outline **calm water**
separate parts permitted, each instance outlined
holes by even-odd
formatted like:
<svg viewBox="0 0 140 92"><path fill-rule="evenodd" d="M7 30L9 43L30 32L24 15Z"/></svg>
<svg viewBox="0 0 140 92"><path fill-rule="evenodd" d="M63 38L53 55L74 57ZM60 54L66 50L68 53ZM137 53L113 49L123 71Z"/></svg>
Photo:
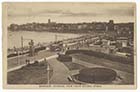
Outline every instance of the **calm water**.
<svg viewBox="0 0 140 92"><path fill-rule="evenodd" d="M74 38L79 36L79 34L62 33L58 33L44 32L35 32L31 31L33 32L25 31L16 32L14 31L15 32L9 31L8 32L8 48L13 48L14 46L17 47L21 47L21 37L22 35L24 39L27 39L25 40L24 41L24 46L27 46L29 41L31 40L29 39L33 39L36 45L37 44L40 42L41 43L47 43L52 42L58 40L56 41L61 40L62 40L70 38Z"/></svg>

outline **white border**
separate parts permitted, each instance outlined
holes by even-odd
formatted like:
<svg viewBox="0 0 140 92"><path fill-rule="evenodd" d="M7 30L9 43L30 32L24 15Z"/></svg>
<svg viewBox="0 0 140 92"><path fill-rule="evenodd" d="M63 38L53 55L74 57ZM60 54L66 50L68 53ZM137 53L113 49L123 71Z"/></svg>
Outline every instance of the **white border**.
<svg viewBox="0 0 140 92"><path fill-rule="evenodd" d="M118 2L137 2L137 76L138 74L137 79L137 89L135 90L82 90L84 89L80 90L55 90L57 89L53 90L46 90L48 89L42 90L37 90L39 89L31 90L12 90L14 89L10 90L4 89L2 87L2 81L3 83L2 78L2 8L1 9L0 19L1 23L1 27L0 36L1 39L0 42L1 40L0 45L0 70L1 68L0 75L0 91L3 92L20 92L18 91L23 92L47 92L45 91L50 92L72 92L70 91L77 92L94 92L92 91L97 92L102 92L100 91L109 92L113 92L111 91L116 92L140 92L140 71L139 73L140 67L140 40L139 42L140 36L140 0L87 0L89 1L85 0L67 0L68 3L69 2L93 2L93 1L96 2L115 2L113 1ZM1 2L20 2L18 1L23 2L35 2L33 1L40 2L57 2L61 0L1 0L0 2L3 3ZM62 0L60 1L63 2L67 2L63 0ZM1 3L0 6L1 8L2 6L2 5Z"/></svg>

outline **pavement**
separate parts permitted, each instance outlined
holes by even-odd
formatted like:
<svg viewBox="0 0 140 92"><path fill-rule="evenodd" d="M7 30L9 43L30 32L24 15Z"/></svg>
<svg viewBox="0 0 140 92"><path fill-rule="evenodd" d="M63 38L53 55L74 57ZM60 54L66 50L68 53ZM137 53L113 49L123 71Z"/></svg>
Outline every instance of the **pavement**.
<svg viewBox="0 0 140 92"><path fill-rule="evenodd" d="M67 77L70 75L70 72L68 68L62 63L54 58L52 59L51 59L47 61L53 69L53 74L50 80L50 84L70 84L73 82L68 81Z"/></svg>

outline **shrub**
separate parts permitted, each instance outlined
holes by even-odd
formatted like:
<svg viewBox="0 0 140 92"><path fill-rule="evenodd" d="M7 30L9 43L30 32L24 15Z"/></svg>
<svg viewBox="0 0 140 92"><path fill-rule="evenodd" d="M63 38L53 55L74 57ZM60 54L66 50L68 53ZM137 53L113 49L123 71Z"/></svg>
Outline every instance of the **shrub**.
<svg viewBox="0 0 140 92"><path fill-rule="evenodd" d="M71 56L59 54L58 58L56 58L60 61L65 62L71 62L72 61L72 57Z"/></svg>
<svg viewBox="0 0 140 92"><path fill-rule="evenodd" d="M38 65L40 63L38 61L34 61L34 64L32 65Z"/></svg>

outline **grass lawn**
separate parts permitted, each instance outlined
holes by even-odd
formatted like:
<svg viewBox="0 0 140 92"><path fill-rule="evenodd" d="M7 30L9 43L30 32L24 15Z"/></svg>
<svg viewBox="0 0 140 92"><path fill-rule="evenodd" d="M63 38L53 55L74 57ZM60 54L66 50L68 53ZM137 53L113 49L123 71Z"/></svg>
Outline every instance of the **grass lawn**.
<svg viewBox="0 0 140 92"><path fill-rule="evenodd" d="M69 69L70 70L75 70L79 69L80 70L86 67L84 66L76 63L70 62L63 62Z"/></svg>
<svg viewBox="0 0 140 92"><path fill-rule="evenodd" d="M109 68L114 70L118 73L116 74L121 77L121 81L117 80L113 82L119 84L134 84L134 69L133 65L121 63L120 62L116 62L100 58L94 57L95 56L90 56L82 54L73 54L72 56L77 59L82 60L80 61L86 62L90 64L90 63L93 64L106 67L107 68Z"/></svg>
<svg viewBox="0 0 140 92"><path fill-rule="evenodd" d="M29 65L27 65L17 70L6 73L8 74L7 78L8 82L8 84L46 84L48 80L47 78L48 74L47 76L48 73L46 69L47 69L47 62L42 62L38 63L34 63ZM50 65L51 70L50 71L50 77L52 76L53 72L52 68L51 67Z"/></svg>
<svg viewBox="0 0 140 92"><path fill-rule="evenodd" d="M133 65L121 63L120 62L116 62L109 60L105 59L92 56L90 56L83 54L74 54L76 55L72 55L75 57L86 62L95 64L100 65L107 67L108 67L119 70L124 71L130 73L132 73L133 75L134 71L133 72L134 68Z"/></svg>

